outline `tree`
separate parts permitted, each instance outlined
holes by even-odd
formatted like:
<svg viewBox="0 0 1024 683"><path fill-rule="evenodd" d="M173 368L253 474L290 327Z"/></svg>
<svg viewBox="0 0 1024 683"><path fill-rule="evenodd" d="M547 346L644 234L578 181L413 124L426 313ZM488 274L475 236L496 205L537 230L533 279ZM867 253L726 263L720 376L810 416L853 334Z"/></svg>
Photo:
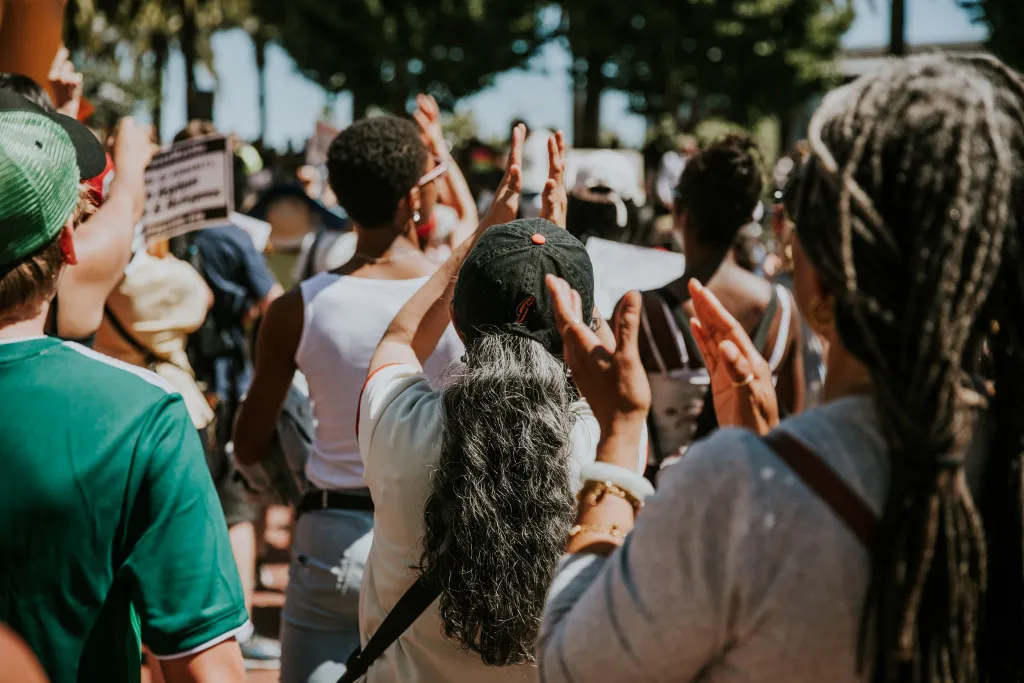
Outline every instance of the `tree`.
<svg viewBox="0 0 1024 683"><path fill-rule="evenodd" d="M989 30L988 46L994 54L1016 69L1024 71L1024 4L1018 0L960 0L960 5L966 9L975 21L985 24Z"/></svg>
<svg viewBox="0 0 1024 683"><path fill-rule="evenodd" d="M897 56L904 56L906 53L906 43L905 36L906 28L905 24L906 0L891 0L890 31L890 46L889 50L890 54Z"/></svg>
<svg viewBox="0 0 1024 683"><path fill-rule="evenodd" d="M451 108L455 101L491 84L496 73L525 65L537 46L535 2L509 2L505 0L440 0L428 3L411 3L394 0L353 0L331 3L320 0L253 0L254 13L265 23L278 26L280 45L292 55L301 71L330 92L351 91L355 117L361 117L370 105L404 113L407 102L418 92L431 92L445 108Z"/></svg>
<svg viewBox="0 0 1024 683"><path fill-rule="evenodd" d="M628 43L633 46L614 67L612 85L630 93L632 108L653 121L666 114L683 119L684 128L690 129L702 119L717 116L749 126L766 115L782 113L833 84L833 60L840 47L841 37L852 21L852 9L844 3L825 0L690 0L665 6L644 22L633 22L634 33ZM677 26L687 26L686 31L672 31Z"/></svg>

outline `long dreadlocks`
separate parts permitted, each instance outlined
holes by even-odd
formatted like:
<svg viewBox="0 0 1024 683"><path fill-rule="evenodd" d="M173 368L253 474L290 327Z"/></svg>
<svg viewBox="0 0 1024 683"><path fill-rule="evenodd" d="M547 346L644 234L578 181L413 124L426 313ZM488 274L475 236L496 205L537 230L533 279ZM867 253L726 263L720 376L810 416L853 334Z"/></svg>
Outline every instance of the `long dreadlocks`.
<svg viewBox="0 0 1024 683"><path fill-rule="evenodd" d="M1021 335L1024 313L1019 221L1024 220L1024 85L1019 76L992 57L931 55L891 62L879 71L829 95L810 123L812 161L805 177L798 226L800 241L836 299L837 331L847 348L868 367L891 455L891 481L877 545L862 635L862 662L866 629L874 628L874 680L942 683L1024 681L1024 566L1021 468L1024 451L1024 339ZM983 515L975 508L962 468L980 395L968 389L968 368L981 335L990 335L996 370L995 414L997 429L988 457Z"/></svg>

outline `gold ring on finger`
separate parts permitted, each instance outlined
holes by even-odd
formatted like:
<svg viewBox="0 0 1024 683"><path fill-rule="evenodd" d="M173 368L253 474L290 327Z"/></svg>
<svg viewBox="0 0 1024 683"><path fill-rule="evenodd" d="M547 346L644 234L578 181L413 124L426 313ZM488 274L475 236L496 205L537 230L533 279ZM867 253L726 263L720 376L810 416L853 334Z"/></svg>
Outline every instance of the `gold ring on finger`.
<svg viewBox="0 0 1024 683"><path fill-rule="evenodd" d="M732 382L732 386L735 388L739 388L747 386L753 382L755 378L754 373L750 372L744 379L739 382Z"/></svg>

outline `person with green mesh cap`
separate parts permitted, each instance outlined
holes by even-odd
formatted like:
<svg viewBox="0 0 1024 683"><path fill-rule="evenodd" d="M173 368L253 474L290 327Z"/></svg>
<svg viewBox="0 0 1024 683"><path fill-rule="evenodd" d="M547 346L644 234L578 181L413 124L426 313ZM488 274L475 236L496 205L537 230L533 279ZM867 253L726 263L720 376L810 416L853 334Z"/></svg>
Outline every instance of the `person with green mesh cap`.
<svg viewBox="0 0 1024 683"><path fill-rule="evenodd" d="M78 182L103 171L103 148L86 128L69 117L47 112L18 95L0 89L0 392L7 398L0 416L0 450L4 459L4 475L0 480L0 619L26 641L52 681L139 681L143 641L160 661L167 682L244 681L244 669L235 636L250 629L219 503L206 467L204 453L180 395L155 374L113 360L78 345L42 335L50 305L65 267L76 264L72 218L78 202Z"/></svg>

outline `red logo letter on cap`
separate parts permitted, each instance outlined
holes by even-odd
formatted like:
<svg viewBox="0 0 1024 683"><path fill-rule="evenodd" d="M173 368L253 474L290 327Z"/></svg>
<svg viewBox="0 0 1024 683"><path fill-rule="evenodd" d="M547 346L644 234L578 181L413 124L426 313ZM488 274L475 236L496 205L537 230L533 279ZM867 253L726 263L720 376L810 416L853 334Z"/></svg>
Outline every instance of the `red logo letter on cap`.
<svg viewBox="0 0 1024 683"><path fill-rule="evenodd" d="M521 303L517 309L517 318L516 323L521 324L524 322L528 314L530 308L535 302L535 297L529 296Z"/></svg>

